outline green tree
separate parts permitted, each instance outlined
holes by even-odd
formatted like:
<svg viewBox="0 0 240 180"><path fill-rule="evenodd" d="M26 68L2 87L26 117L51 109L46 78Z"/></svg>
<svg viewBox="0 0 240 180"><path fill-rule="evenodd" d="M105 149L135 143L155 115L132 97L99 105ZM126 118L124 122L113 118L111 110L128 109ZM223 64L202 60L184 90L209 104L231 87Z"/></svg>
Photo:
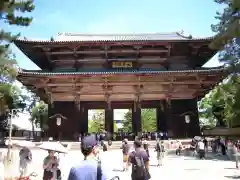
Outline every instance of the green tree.
<svg viewBox="0 0 240 180"><path fill-rule="evenodd" d="M230 44L234 38L239 37L240 37L240 27L239 23L240 19L240 1L238 0L214 0L216 3L225 5L225 7L222 13L221 12L217 12L217 14L215 18L218 20L218 24L212 25L212 28L213 32L217 33L217 34L214 41L210 44L210 47L218 49L224 49L226 44Z"/></svg>
<svg viewBox="0 0 240 180"><path fill-rule="evenodd" d="M7 122L7 117L9 116L12 109L16 109L23 108L25 95L21 94L20 91L16 92L17 86L13 84L17 74L14 57L9 49L10 43L20 35L13 35L9 32L4 31L2 28L0 31L0 132L3 132L5 130ZM32 18L22 16L21 13L30 12L34 9L33 1L31 0L20 1L8 0L0 0L0 15L1 13L0 19L2 24L5 23L11 25L28 26L32 20Z"/></svg>
<svg viewBox="0 0 240 180"><path fill-rule="evenodd" d="M99 110L95 112L92 118L92 120L89 120L88 123L88 132L91 133L104 132L105 126L105 119L104 110Z"/></svg>
<svg viewBox="0 0 240 180"><path fill-rule="evenodd" d="M222 13L217 12L216 20L218 20L218 24L212 25L212 29L216 34L215 38L210 45L210 47L215 49L222 50L219 57L220 61L222 61L227 64L227 67L230 71L230 76L228 77L210 93L210 95L205 97L200 103L200 117L204 118L208 118L208 121L211 122L217 118L217 125L225 125L229 127L234 127L240 125L240 115L239 111L240 107L240 99L239 95L240 87L239 75L238 74L240 71L240 47L238 43L240 35L240 27L239 23L240 19L240 0L215 0L216 3L222 4L226 5Z"/></svg>
<svg viewBox="0 0 240 180"><path fill-rule="evenodd" d="M132 110L129 110L126 114L125 112L124 119L122 122L122 129L121 127L122 132L132 132Z"/></svg>
<svg viewBox="0 0 240 180"><path fill-rule="evenodd" d="M15 114L25 109L27 105L25 101L26 99L26 95L23 94L21 89L18 86L9 84L0 84L0 95L1 93L0 100L0 132L4 132L6 130L7 124L7 120L10 115L11 110L13 109L17 109L19 111L13 111L14 115Z"/></svg>
<svg viewBox="0 0 240 180"><path fill-rule="evenodd" d="M49 117L48 116L48 104L44 103L44 101L41 101L35 105L32 109L31 116L30 120L32 124L33 131L34 133L34 125L36 125L42 129L42 130L46 130L48 128L47 123Z"/></svg>
<svg viewBox="0 0 240 180"><path fill-rule="evenodd" d="M240 121L239 120L240 116L239 109L239 89L238 87L240 82L240 78L235 76L231 76L231 77L221 84L216 87L206 96L199 102L199 112L200 118L207 119L207 124L205 125L209 125L214 126L214 122L218 122L217 125L221 125L224 124L229 127L235 127L240 125ZM223 121L222 123L216 120L218 118Z"/></svg>
<svg viewBox="0 0 240 180"><path fill-rule="evenodd" d="M149 132L153 132L157 130L156 112L156 110L154 109L142 109L141 113L141 117L142 131ZM129 110L125 115L125 120L121 123L123 123L122 131L125 132L132 132L132 110Z"/></svg>
<svg viewBox="0 0 240 180"><path fill-rule="evenodd" d="M32 22L32 18L30 17L23 16L22 17L23 13L28 13L33 11L35 7L33 4L33 0L25 0L21 1L9 0L1 0L0 3L0 10L1 14L0 19L3 23L6 23L10 25L24 26L28 26ZM9 32L7 32L2 29L0 32L0 39L1 43L0 48L0 54L4 54L8 51L9 43L10 43L19 36L19 34L15 35L13 35Z"/></svg>
<svg viewBox="0 0 240 180"><path fill-rule="evenodd" d="M156 113L156 109L142 109L141 114L141 115L142 131L145 132L153 132L157 131L157 126Z"/></svg>

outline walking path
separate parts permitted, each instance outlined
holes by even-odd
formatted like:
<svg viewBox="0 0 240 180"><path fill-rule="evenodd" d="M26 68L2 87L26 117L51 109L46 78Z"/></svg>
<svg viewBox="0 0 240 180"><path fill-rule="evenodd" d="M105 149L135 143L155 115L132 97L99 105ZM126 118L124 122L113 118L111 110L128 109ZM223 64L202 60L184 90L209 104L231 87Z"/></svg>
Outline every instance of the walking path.
<svg viewBox="0 0 240 180"><path fill-rule="evenodd" d="M176 156L171 154L165 158L163 167L156 167L156 153L152 150L149 152L151 153L150 172L152 176L152 180L159 180L162 176L164 180L174 180L178 179L193 180L191 179L197 180L204 179L211 180L215 180L236 179L238 176L240 179L240 170L236 170L234 162L225 160L218 160L210 154L208 158L209 160L199 160L193 157L180 156ZM107 152L101 153L101 157L103 160L103 165L106 165L112 173L114 175L118 175L121 179L126 180L130 179L130 172L119 172L122 168L122 159L121 150L112 150ZM60 166L63 171L63 180L67 179L68 174L71 167L79 163L83 158L83 157L80 151L71 151L66 155L60 155L61 161ZM31 166L28 171L32 172L33 171L42 176L42 163L43 159L47 154L47 152L40 150L33 150L33 161ZM14 163L6 173L13 175L17 175L18 171L18 163ZM15 160L19 159L18 158L18 152L14 151Z"/></svg>

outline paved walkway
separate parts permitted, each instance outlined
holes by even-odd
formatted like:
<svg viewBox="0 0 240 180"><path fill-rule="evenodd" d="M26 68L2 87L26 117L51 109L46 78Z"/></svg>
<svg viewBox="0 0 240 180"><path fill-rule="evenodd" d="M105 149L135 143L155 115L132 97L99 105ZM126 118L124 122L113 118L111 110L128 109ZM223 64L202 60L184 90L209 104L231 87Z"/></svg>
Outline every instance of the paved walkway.
<svg viewBox="0 0 240 180"><path fill-rule="evenodd" d="M194 179L195 180L205 179L210 180L215 180L236 179L238 176L240 179L240 170L236 170L234 162L230 161L218 160L215 158L210 157L211 160L198 160L192 157L177 156L173 155L168 155L165 159L163 167L156 167L156 158L155 160L156 153L151 150L151 163L150 172L152 176L152 180L159 180L162 175L164 180L175 180L181 178L181 179L190 180ZM120 150L114 150L100 154L103 160L103 165L106 165L112 173L114 175L118 175L121 179L126 180L130 179L130 172L121 172L122 166L122 158ZM72 151L65 156L61 155L61 160L60 166L63 171L64 179L66 179L68 175L71 166L79 163L83 158L80 151ZM43 158L48 154L44 151L40 150L33 150L33 162L29 170L30 172L34 171L41 176L42 174L42 164ZM12 165L10 170L6 172L12 175L18 173L18 166L16 162L15 165ZM17 152L15 152L15 158L17 161Z"/></svg>

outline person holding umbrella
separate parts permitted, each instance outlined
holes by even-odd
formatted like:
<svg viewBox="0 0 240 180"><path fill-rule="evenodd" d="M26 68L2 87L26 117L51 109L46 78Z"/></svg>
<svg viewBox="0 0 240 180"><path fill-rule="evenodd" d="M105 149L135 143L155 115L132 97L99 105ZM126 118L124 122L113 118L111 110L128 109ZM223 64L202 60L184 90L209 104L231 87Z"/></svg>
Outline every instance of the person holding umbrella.
<svg viewBox="0 0 240 180"><path fill-rule="evenodd" d="M45 158L43 162L43 170L44 168L43 180L51 180L60 179L61 177L61 172L58 167L59 165L59 160L56 155L55 157L55 152L50 150L48 152L48 156L46 157Z"/></svg>
<svg viewBox="0 0 240 180"><path fill-rule="evenodd" d="M43 142L42 144L38 146L40 149L47 150L48 152L48 156L44 159L43 164L44 173L43 176L43 180L52 180L61 179L61 172L59 168L59 158L56 156L55 155L56 151L58 153L66 153L69 151L59 142Z"/></svg>

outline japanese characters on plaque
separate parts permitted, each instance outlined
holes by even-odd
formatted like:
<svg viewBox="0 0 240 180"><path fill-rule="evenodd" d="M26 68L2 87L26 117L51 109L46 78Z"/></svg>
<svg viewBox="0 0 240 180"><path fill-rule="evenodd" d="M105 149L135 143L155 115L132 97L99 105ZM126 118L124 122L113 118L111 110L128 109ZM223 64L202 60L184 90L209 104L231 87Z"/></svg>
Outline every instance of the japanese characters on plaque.
<svg viewBox="0 0 240 180"><path fill-rule="evenodd" d="M113 61L115 62L112 62L111 66L112 64L112 68L133 68L133 62L118 61Z"/></svg>

